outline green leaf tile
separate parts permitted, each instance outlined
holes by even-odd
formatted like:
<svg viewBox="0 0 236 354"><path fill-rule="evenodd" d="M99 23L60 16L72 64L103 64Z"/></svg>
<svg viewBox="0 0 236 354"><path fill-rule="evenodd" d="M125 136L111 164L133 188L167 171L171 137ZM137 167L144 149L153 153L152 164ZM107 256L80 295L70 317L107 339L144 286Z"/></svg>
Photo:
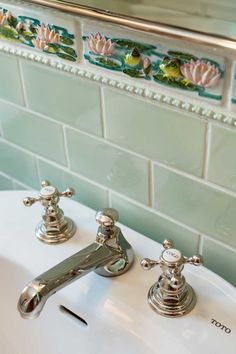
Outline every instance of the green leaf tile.
<svg viewBox="0 0 236 354"><path fill-rule="evenodd" d="M156 165L154 169L155 195L155 207L163 212L188 225L195 228L201 232L214 238L223 241L229 245L236 246L236 236L235 238L236 222L235 214L236 206L236 198L208 186L202 183Z"/></svg>
<svg viewBox="0 0 236 354"><path fill-rule="evenodd" d="M161 243L166 239L171 239L175 242L175 246L181 250L183 254L187 256L191 256L197 252L198 238L197 234L186 229L154 213L152 209L144 208L133 203L124 198L121 197L114 193L112 193L111 196L112 207L116 208L119 212L120 218L119 217L120 222L142 234L147 236L152 239L160 243Z"/></svg>
<svg viewBox="0 0 236 354"><path fill-rule="evenodd" d="M0 54L0 75L1 79L0 92L0 98L2 98L13 102L19 104L24 105L24 102L22 89L17 58L1 53Z"/></svg>
<svg viewBox="0 0 236 354"><path fill-rule="evenodd" d="M205 140L205 122L190 117L185 114L170 109L166 109L150 103L118 93L105 87L104 91L105 109L106 129L108 139L122 146L139 153L152 159L175 167L198 176L202 175L203 160ZM114 107L119 107L119 109L114 109Z"/></svg>
<svg viewBox="0 0 236 354"><path fill-rule="evenodd" d="M18 108L6 103L0 102L0 109L1 113L0 120L5 138L19 145L47 158L62 164L65 165L66 161L64 147L64 143L63 130L61 125L40 117L38 115L30 113L23 109Z"/></svg>
<svg viewBox="0 0 236 354"><path fill-rule="evenodd" d="M32 155L24 152L19 149L12 146L4 142L0 141L0 161L1 171L14 178L38 190L39 186L39 182L38 179L36 166L35 161Z"/></svg>
<svg viewBox="0 0 236 354"><path fill-rule="evenodd" d="M12 180L0 174L0 190L12 190L13 188L13 184Z"/></svg>
<svg viewBox="0 0 236 354"><path fill-rule="evenodd" d="M67 131L67 139L71 169L105 186L135 199L143 203L147 204L148 200L148 164L147 160L141 158L112 146L108 143L102 140L95 139L78 132L68 129Z"/></svg>
<svg viewBox="0 0 236 354"><path fill-rule="evenodd" d="M40 160L38 160L39 170L40 172L41 180L47 179L53 184L60 190L64 190L69 187L75 188L76 195L72 198L87 206L96 210L100 209L107 206L107 192L106 190L84 180L72 174L50 164Z"/></svg>
<svg viewBox="0 0 236 354"><path fill-rule="evenodd" d="M236 161L235 157L236 145L236 131L226 129L222 127L212 126L211 142L210 151L209 164L208 175L208 179L215 183L230 189L236 192Z"/></svg>
<svg viewBox="0 0 236 354"><path fill-rule="evenodd" d="M101 135L100 98L99 86L95 84L79 78L75 76L60 72L51 68L42 67L37 64L22 61L23 72L29 105L33 109L57 120L82 130L99 136Z"/></svg>
<svg viewBox="0 0 236 354"><path fill-rule="evenodd" d="M235 271L236 267L236 249L231 249L224 247L224 245L217 243L210 239L204 238L203 245L203 249L204 265L222 277L236 287L236 275Z"/></svg>

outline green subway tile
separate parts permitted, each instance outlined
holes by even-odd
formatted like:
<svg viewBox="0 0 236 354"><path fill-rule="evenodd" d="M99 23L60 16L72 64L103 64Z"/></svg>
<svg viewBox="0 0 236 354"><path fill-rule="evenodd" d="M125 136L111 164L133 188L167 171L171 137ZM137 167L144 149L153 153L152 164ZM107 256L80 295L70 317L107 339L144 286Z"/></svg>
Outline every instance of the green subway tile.
<svg viewBox="0 0 236 354"><path fill-rule="evenodd" d="M178 220L183 222L188 225L193 227L200 231L217 239L225 242L230 245L235 246L236 242L235 232L236 226L235 209L236 211L236 198L208 186L202 183L163 168L159 166L154 166L154 181L155 207Z"/></svg>
<svg viewBox="0 0 236 354"><path fill-rule="evenodd" d="M46 157L64 165L66 164L66 160L65 156L63 130L61 125L50 121L39 116L28 112L23 109L17 108L5 103L0 102L0 107L1 115L0 120L5 138L31 151Z"/></svg>
<svg viewBox="0 0 236 354"><path fill-rule="evenodd" d="M26 90L30 108L74 127L97 135L101 135L100 98L99 86L94 83L90 83L75 76L62 73L51 68L42 67L36 64L23 61L22 64Z"/></svg>
<svg viewBox="0 0 236 354"><path fill-rule="evenodd" d="M0 174L0 190L9 190L13 189L13 184L12 180Z"/></svg>
<svg viewBox="0 0 236 354"><path fill-rule="evenodd" d="M236 265L236 249L229 249L225 247L221 244L216 243L212 240L204 238L203 245L203 249L204 265L216 273L236 287L236 271L235 273Z"/></svg>
<svg viewBox="0 0 236 354"><path fill-rule="evenodd" d="M0 92L0 98L2 98L11 101L15 103L24 105L23 93L21 83L17 58L1 53L0 54L0 75L1 79Z"/></svg>
<svg viewBox="0 0 236 354"><path fill-rule="evenodd" d="M105 111L107 138L113 142L155 160L175 167L201 177L202 172L205 140L205 134L206 126L205 122L189 117L184 113L180 113L170 109L166 109L155 105L123 94L118 94L115 90L108 89L104 89ZM119 107L119 109L114 109L114 107Z"/></svg>
<svg viewBox="0 0 236 354"><path fill-rule="evenodd" d="M120 219L119 217L120 222L142 234L147 236L152 239L160 243L161 243L166 239L172 239L175 243L175 247L179 248L185 256L191 256L197 252L198 238L197 234L186 229L162 217L155 214L151 209L147 209L130 202L114 193L112 193L111 196L112 206L119 211Z"/></svg>
<svg viewBox="0 0 236 354"><path fill-rule="evenodd" d="M64 190L69 187L75 188L76 195L72 198L87 206L96 210L100 209L107 206L107 191L104 189L94 185L72 174L50 164L40 160L38 160L39 169L41 178L41 180L47 179L53 184L60 190Z"/></svg>
<svg viewBox="0 0 236 354"><path fill-rule="evenodd" d="M228 188L236 192L236 161L235 157L236 145L236 131L231 131L227 129L221 127L213 126L212 129L211 141L209 162L208 177L211 181L220 185Z"/></svg>
<svg viewBox="0 0 236 354"><path fill-rule="evenodd" d="M0 161L1 171L32 187L38 189L39 185L36 166L33 156L22 151L4 142L0 141Z"/></svg>
<svg viewBox="0 0 236 354"><path fill-rule="evenodd" d="M112 146L104 141L92 138L78 132L69 129L66 131L68 144L69 156L72 170L97 182L105 186L128 196L146 204L148 201L148 163L146 160Z"/></svg>

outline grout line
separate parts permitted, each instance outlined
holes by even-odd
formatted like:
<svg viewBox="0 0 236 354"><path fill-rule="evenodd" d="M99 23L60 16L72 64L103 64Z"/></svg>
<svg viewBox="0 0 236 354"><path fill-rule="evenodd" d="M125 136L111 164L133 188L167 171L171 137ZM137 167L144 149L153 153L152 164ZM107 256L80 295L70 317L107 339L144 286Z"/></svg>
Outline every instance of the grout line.
<svg viewBox="0 0 236 354"><path fill-rule="evenodd" d="M84 57L83 55L84 49L82 36L83 34L83 24L75 18L73 18L73 26L74 40L76 44L75 46L78 57L77 58L77 64L83 63Z"/></svg>
<svg viewBox="0 0 236 354"><path fill-rule="evenodd" d="M2 190L13 190L17 189L15 187L15 183L12 178L12 177L9 176L4 173L3 174L0 170L0 178L2 177L6 179L11 185L10 189L8 187L5 189L6 188L2 189L0 187L0 193Z"/></svg>
<svg viewBox="0 0 236 354"><path fill-rule="evenodd" d="M5 143L10 146L15 148L31 156L55 167L70 174L96 186L106 191L107 191L107 187L82 175L81 175L65 166L57 163L37 154L33 154L33 153L15 144L0 137L0 141Z"/></svg>
<svg viewBox="0 0 236 354"><path fill-rule="evenodd" d="M203 240L205 239L209 240L214 243L220 246L236 253L236 247L229 245L225 243L223 242L225 241L221 241L213 238L209 236L204 234L203 236Z"/></svg>
<svg viewBox="0 0 236 354"><path fill-rule="evenodd" d="M167 166L162 163L154 161L153 164L163 168L169 171L191 180L197 182L201 184L209 187L215 190L226 194L232 197L236 197L236 192L230 190L226 188L219 185L217 185L210 181L201 179L200 177L193 176L186 172L178 170L177 169L170 166Z"/></svg>
<svg viewBox="0 0 236 354"><path fill-rule="evenodd" d="M82 134L87 134L87 135L98 139L102 139L97 136L79 129L71 126L61 121L59 121L55 118L50 117L45 114L38 111L35 111L31 109L28 107L22 106L18 104L7 100L1 97L0 98L0 102L2 102L14 107L20 109L38 116L48 120L55 123L60 124L65 124L66 127L74 130L81 133ZM235 132L236 131L235 126L228 125L217 121L215 120L208 120L207 122L211 123L213 125L221 128L224 129ZM200 119L201 121L203 120L201 119ZM139 155L141 154L136 154Z"/></svg>
<svg viewBox="0 0 236 354"><path fill-rule="evenodd" d="M68 166L70 165L68 150L68 146L66 143L67 140L64 132L65 128L69 129L76 132L89 137L103 143L113 147L127 153L147 161L148 157L123 147L97 136L70 126L62 122L59 122L55 119L48 117L43 114L39 113L18 105L14 103L7 101L1 98L0 101L7 103L15 107L19 108L50 121L58 125L63 127L63 133L65 142L66 158ZM164 168L168 170L179 174L199 182L204 184L205 181L198 177L174 167L169 166L157 161L152 161L152 163ZM207 174L209 153L210 145L209 143L211 131L211 125L218 126L217 124L209 122L207 126L206 135L206 143L208 147L205 152L207 161L205 161L203 169L203 178L206 179ZM209 186L213 188L217 188L225 193L230 194L234 193L234 192L224 187L220 186L208 181ZM0 123L0 133L2 133L2 137L4 138L3 130L1 128L1 121ZM228 128L220 126L223 130ZM31 151L32 155L36 153ZM227 129L231 131L231 129Z"/></svg>
<svg viewBox="0 0 236 354"><path fill-rule="evenodd" d="M207 124L207 125L205 137L205 150L204 157L203 172L203 176L202 176L204 180L207 180L208 178L209 160L210 158L211 140L211 137L212 127L210 123Z"/></svg>
<svg viewBox="0 0 236 354"><path fill-rule="evenodd" d="M48 116L38 111L35 111L31 109L28 107L22 106L13 102L12 102L0 97L0 101L1 101L8 104L20 109L24 109L29 112L33 114L41 116L41 117L57 123L62 123L60 122L54 118ZM235 132L235 126L228 125L224 123L220 122L216 120L211 120L207 122L209 122L215 125ZM74 128L76 130L81 131L78 129L68 125L68 127ZM234 112L231 112L231 114L234 114ZM198 118L201 120L202 122L202 118ZM82 130L81 132L83 132Z"/></svg>
<svg viewBox="0 0 236 354"><path fill-rule="evenodd" d="M66 131L66 127L64 123L62 126L63 130L64 148L66 160L66 165L69 169L71 168L70 163L69 153L67 139Z"/></svg>
<svg viewBox="0 0 236 354"><path fill-rule="evenodd" d="M231 191L224 187L217 185L212 182L204 180L201 178L190 174L190 173L183 171L171 166L169 166L157 161L153 161L153 163L170 171L191 179L205 185L211 186L209 187L216 189L229 195L236 196L236 192ZM103 143L113 147L119 150L145 160L148 161L147 157L118 145L109 141L103 139L103 138L95 136L90 133L85 132L70 126L66 124L63 124L66 128L79 133L86 136ZM45 119L48 119L60 125L62 125L62 123L57 121L42 114L37 114ZM17 106L19 105L14 104L11 105L19 107ZM30 152L34 155L36 153ZM23 149L23 148L16 145L20 148ZM35 112L28 110L33 113ZM15 145L17 144L12 143ZM6 100L1 100L4 101Z"/></svg>
<svg viewBox="0 0 236 354"><path fill-rule="evenodd" d="M13 102L5 100L6 99L0 98L0 102L1 102L13 107L31 114L35 116L37 116L45 120L47 120L55 124L62 126L64 123L55 119L45 115L45 114L33 110L28 107L22 106ZM68 127L70 127L69 124Z"/></svg>
<svg viewBox="0 0 236 354"><path fill-rule="evenodd" d="M78 178L93 185L102 189L105 191L107 191L107 187L104 186L95 181L91 180L88 178L75 172L64 166L60 165L45 158L40 156L36 156L38 159L43 161L44 162L53 166Z"/></svg>
<svg viewBox="0 0 236 354"><path fill-rule="evenodd" d="M110 188L108 191L108 205L111 209L112 207L112 202L111 193L112 195Z"/></svg>
<svg viewBox="0 0 236 354"><path fill-rule="evenodd" d="M57 119L50 117L38 111L32 110L30 107L22 106L16 103L12 102L0 97L0 103L1 101L3 102L13 106L19 109L23 109L32 114L37 115L45 119L47 119L53 122L58 123L66 123L57 120ZM216 120L208 120L204 122L209 122L215 125L235 132L236 127L231 125L228 125L224 123L220 122ZM70 126L66 124L66 126L67 126L76 130L83 133L86 133L86 132L74 127ZM97 137L97 135L92 135L91 133L87 133L93 136ZM202 123L202 118L200 118L199 119ZM231 112L232 115L235 112Z"/></svg>
<svg viewBox="0 0 236 354"><path fill-rule="evenodd" d="M105 104L104 95L104 91L102 86L99 87L100 95L100 117L102 133L102 137L105 139L107 139L107 133L105 121Z"/></svg>
<svg viewBox="0 0 236 354"><path fill-rule="evenodd" d="M153 209L137 201L120 193L116 191L112 191L112 193L125 200L145 210L161 217L173 223L186 229L191 232L196 234L200 234L201 232L198 230L187 225L182 222L177 220L166 214L156 209Z"/></svg>
<svg viewBox="0 0 236 354"><path fill-rule="evenodd" d="M207 186L220 192L222 192L230 196L235 197L236 197L236 192L230 190L224 187L217 185L212 182L204 180L202 178L195 176L183 171L179 170L176 168L169 166L166 165L160 162L154 161L152 163L169 171L192 180L201 184ZM127 149L106 141L100 138L92 136L92 138L100 142L102 142L118 149L119 150L140 158L147 161L149 159L139 154L133 152ZM0 137L0 141L4 141L10 145L15 147L27 153L29 153L33 156L36 156L43 159L44 158L47 162L51 163L54 161L49 160L42 156L36 153L26 149L6 139ZM82 135L89 136L91 139L91 134L87 133L81 132ZM69 129L74 130L76 129L69 127L68 126ZM60 165L56 165L60 167L62 166ZM67 125L64 126L67 127Z"/></svg>
<svg viewBox="0 0 236 354"><path fill-rule="evenodd" d="M207 235L205 235L199 234L198 250L197 253L202 254L203 249L203 245L204 239L210 240L212 242L227 249L228 250L236 253L236 248L232 246L226 244L222 241L217 240ZM169 221L174 223L194 233L198 232L194 229L173 219L170 217L164 215L164 214L157 212L154 210L152 210L153 214L155 214L164 218ZM34 188L22 182L7 174L3 172L0 172L0 175L9 179L13 184L14 191L16 187L15 184L16 183L29 190L35 190ZM133 201L129 198L120 194L120 193L113 191L114 194L116 194L124 199L131 201L135 204L139 205L141 204L135 201ZM108 190L108 200L109 200L111 196L111 190ZM113 207L110 199L109 204L109 207ZM149 209L145 206L141 205L145 209Z"/></svg>
<svg viewBox="0 0 236 354"><path fill-rule="evenodd" d="M36 170L37 172L38 182L41 187L41 183L43 179L42 178L39 166L38 160L39 159L35 158Z"/></svg>
<svg viewBox="0 0 236 354"><path fill-rule="evenodd" d="M179 169L165 164L161 162L156 161L152 161L152 164L166 169L167 170L180 175L188 178L201 184L206 185L214 189L216 189L231 196L236 197L236 192L230 190L226 188L219 185L214 184L213 182L204 180L200 177L198 177L187 172L180 170ZM69 127L67 128L80 133L83 135L87 136L105 144L106 144L119 150L137 157L141 159L146 160L148 163L148 157L142 155L138 153L132 151L126 148L120 146L116 144L98 137L86 132L80 131L72 127L67 126Z"/></svg>
<svg viewBox="0 0 236 354"><path fill-rule="evenodd" d="M199 235L198 252L197 250L198 254L202 255L203 253L203 241L204 239L202 234Z"/></svg>
<svg viewBox="0 0 236 354"><path fill-rule="evenodd" d="M232 91L234 82L234 62L233 60L229 58L225 58L225 70L224 81L223 92L222 107L228 110L230 110L231 106Z"/></svg>
<svg viewBox="0 0 236 354"><path fill-rule="evenodd" d="M110 146L132 155L144 160L148 161L148 157L142 155L136 152L130 150L126 148L120 146L110 141L106 140L105 139L91 134L92 133L85 132L70 126L67 126L65 123L65 127L69 130L76 131L74 132L79 133L90 138L99 142Z"/></svg>
<svg viewBox="0 0 236 354"><path fill-rule="evenodd" d="M4 138L4 131L3 130L1 118L0 119L0 137Z"/></svg>
<svg viewBox="0 0 236 354"><path fill-rule="evenodd" d="M201 231L191 227L191 226L185 224L162 212L155 209L153 209L141 203L118 192L114 190L108 190L108 201L111 206L111 192L116 195L147 211L152 213L153 214L161 217L166 220L179 226L195 234L201 234ZM67 168L56 163L39 156L34 156L39 159L56 167L71 174L72 175L81 179L85 181L106 191L107 191L107 188L94 181L93 181L88 178L71 171ZM23 183L2 172L1 173L2 175L6 177L11 179L17 183L19 183L26 187L28 189L34 189L34 188ZM208 236L204 234L204 237L207 237L215 242L216 242L216 240L210 236ZM7 144L14 147L18 148L18 147L13 144L6 141ZM25 152L28 152L24 150L26 149L19 148L20 151L21 150ZM0 141L3 140L0 137ZM227 247L230 249L230 246ZM228 245L223 245L226 246Z"/></svg>
<svg viewBox="0 0 236 354"><path fill-rule="evenodd" d="M68 125L67 124L52 118L44 115L44 114L27 109L27 112L31 113L40 117L48 120L59 125L64 125L64 127L68 129L76 132L93 139L97 141L111 146L125 152L133 155L142 159L148 160L148 158L136 152L129 150L103 138L97 136L92 134L73 127ZM1 99L0 98L0 102L2 101L20 109L26 110L25 107L20 106L14 103Z"/></svg>
<svg viewBox="0 0 236 354"><path fill-rule="evenodd" d="M30 190L34 190L34 188L22 182L7 174L1 171L0 174L1 175L6 178L10 180L11 180L12 183L17 183L21 185L25 188L29 189Z"/></svg>
<svg viewBox="0 0 236 354"><path fill-rule="evenodd" d="M160 211L155 210L157 209L151 209L150 211L150 208L134 200L115 191L111 191L114 192L112 193L125 200L137 206L142 208L147 211L151 212L151 213L161 217L166 220L179 226L195 234L199 234L198 235L199 238L197 247L200 254L202 253L203 242L204 238L206 238L220 245L222 245L228 249L236 252L236 249L232 246L225 244L222 242L217 240L211 236L204 234L203 236L202 232L175 219L170 216L165 214Z"/></svg>
<svg viewBox="0 0 236 354"><path fill-rule="evenodd" d="M17 184L24 188L28 190L32 190L32 187L30 187L26 185L21 182L17 182L13 180L12 179L13 186L13 190L17 190L15 191L19 190Z"/></svg>
<svg viewBox="0 0 236 354"><path fill-rule="evenodd" d="M148 165L148 205L153 208L154 206L154 179L153 164L151 160L149 160Z"/></svg>
<svg viewBox="0 0 236 354"><path fill-rule="evenodd" d="M198 120L200 121L211 122L219 126L224 127L227 129L236 131L235 130L235 125L227 124L226 125L224 121L217 120L217 117L212 119L213 118L208 118L204 116L202 116L194 115L193 118ZM0 98L0 100L21 108L29 109L29 112L43 116L47 118L48 119L58 122L58 121L37 111L33 111L27 106L29 105L25 106L18 105L14 103L3 98ZM148 97L138 97L140 96L134 98L140 100L143 102L147 102L161 108L167 108L160 102L154 102L149 100ZM186 111L183 112L183 109L177 109L179 108L175 106L170 108L171 109L180 113L184 113L190 120L192 117L192 112ZM231 117L226 117L226 120L231 118L236 119L236 115L234 111L226 111L222 114L228 115L231 114ZM128 91L127 90L124 94L125 95L133 98L133 94ZM201 108L207 110L213 109L213 107L208 109L207 105ZM99 84L95 83L100 87L103 87L101 88L108 87L101 84L103 83ZM65 72L64 75L69 75L69 73ZM85 79L81 77L80 80L85 80ZM223 112L219 111L218 112L220 114ZM27 96L26 93L25 91L25 95ZM217 112L214 114L217 115ZM221 108L222 106L218 107ZM216 108L215 105L214 108ZM23 81L24 83L24 78Z"/></svg>
<svg viewBox="0 0 236 354"><path fill-rule="evenodd" d="M43 161L57 168L85 181L106 191L107 191L107 187L106 187L102 185L97 182L90 180L90 179L70 170L67 168L49 160L43 157L35 155L38 159ZM193 228L183 223L176 220L169 216L168 216L161 212L156 210L157 209L152 209L151 211L155 214L160 216L181 226L195 233L200 233L200 231ZM112 194L113 193L142 208L148 211L149 212L151 208L132 199L116 191L112 190ZM9 145L19 149L20 150L27 153L26 149L20 148L9 142L5 141L3 142L5 142ZM0 141L4 140L0 138Z"/></svg>
<svg viewBox="0 0 236 354"><path fill-rule="evenodd" d="M19 59L17 60L18 64L19 71L21 84L23 96L24 104L26 108L29 108L27 93L26 86L25 87L25 82L22 68L22 64L20 60Z"/></svg>

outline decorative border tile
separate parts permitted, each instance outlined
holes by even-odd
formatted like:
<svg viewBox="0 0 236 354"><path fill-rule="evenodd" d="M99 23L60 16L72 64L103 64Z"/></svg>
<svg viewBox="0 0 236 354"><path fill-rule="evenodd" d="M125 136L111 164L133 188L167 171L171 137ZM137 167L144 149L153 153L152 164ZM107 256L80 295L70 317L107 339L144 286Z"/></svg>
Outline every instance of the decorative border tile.
<svg viewBox="0 0 236 354"><path fill-rule="evenodd" d="M185 101L177 98L173 96L161 93L159 90L154 91L154 90L142 87L138 85L134 85L118 79L114 79L100 73L96 73L88 70L81 65L80 66L73 64L65 63L40 53L37 53L7 44L0 41L0 52L4 52L16 56L35 62L37 62L68 73L114 88L136 95L136 96L146 98L154 102L158 102L166 106L175 107L179 109L193 114L206 119L211 119L231 126L236 127L236 118L230 116L216 110L198 105L190 102L186 99Z"/></svg>
<svg viewBox="0 0 236 354"><path fill-rule="evenodd" d="M125 38L112 38L98 32L96 33L86 33L83 37L85 47L84 58L91 64L110 70L122 73L136 79L148 80L171 88L180 89L190 92L196 93L198 96L205 97L209 99L222 100L222 84L224 75L224 71L219 63L211 59L203 57L197 57L192 54L164 48L161 44L153 45L132 40Z"/></svg>
<svg viewBox="0 0 236 354"><path fill-rule="evenodd" d="M46 52L44 53L55 55L62 59L72 61L76 61L77 58L77 54L74 48L75 36L65 28L52 24L45 24L38 19L28 16L19 15L17 16L7 9L0 7L0 39L8 42L12 42L21 45L27 46L41 52Z"/></svg>

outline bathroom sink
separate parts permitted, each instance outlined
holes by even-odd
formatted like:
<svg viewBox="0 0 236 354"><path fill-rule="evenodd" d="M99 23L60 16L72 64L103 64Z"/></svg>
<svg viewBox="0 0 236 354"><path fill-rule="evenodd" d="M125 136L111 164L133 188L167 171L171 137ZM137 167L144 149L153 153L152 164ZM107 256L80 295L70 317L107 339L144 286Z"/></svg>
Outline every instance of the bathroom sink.
<svg viewBox="0 0 236 354"><path fill-rule="evenodd" d="M160 273L158 268L148 272L142 270L139 263L143 257L157 259L162 251L161 245L120 224L125 236L135 250L135 263L129 271L121 276L112 278L102 277L92 272L52 296L47 302L39 318L34 320L23 320L17 310L17 302L23 287L32 279L94 241L97 229L94 217L95 211L70 200L61 200L60 204L67 215L77 223L79 229L74 237L65 243L55 246L49 246L37 240L34 234L35 225L39 222L42 211L40 204L28 209L22 205L22 200L27 194L36 196L36 192L15 191L11 192L0 192L0 284L0 352L6 354L92 354L97 353L108 354L126 354L167 353L195 354L200 353L216 354L220 353L235 354L236 318L236 289L218 276L203 267L185 266L184 275L197 294L197 304L193 311L182 317L173 319L160 316L152 310L147 301L147 293L150 287L157 279Z"/></svg>

